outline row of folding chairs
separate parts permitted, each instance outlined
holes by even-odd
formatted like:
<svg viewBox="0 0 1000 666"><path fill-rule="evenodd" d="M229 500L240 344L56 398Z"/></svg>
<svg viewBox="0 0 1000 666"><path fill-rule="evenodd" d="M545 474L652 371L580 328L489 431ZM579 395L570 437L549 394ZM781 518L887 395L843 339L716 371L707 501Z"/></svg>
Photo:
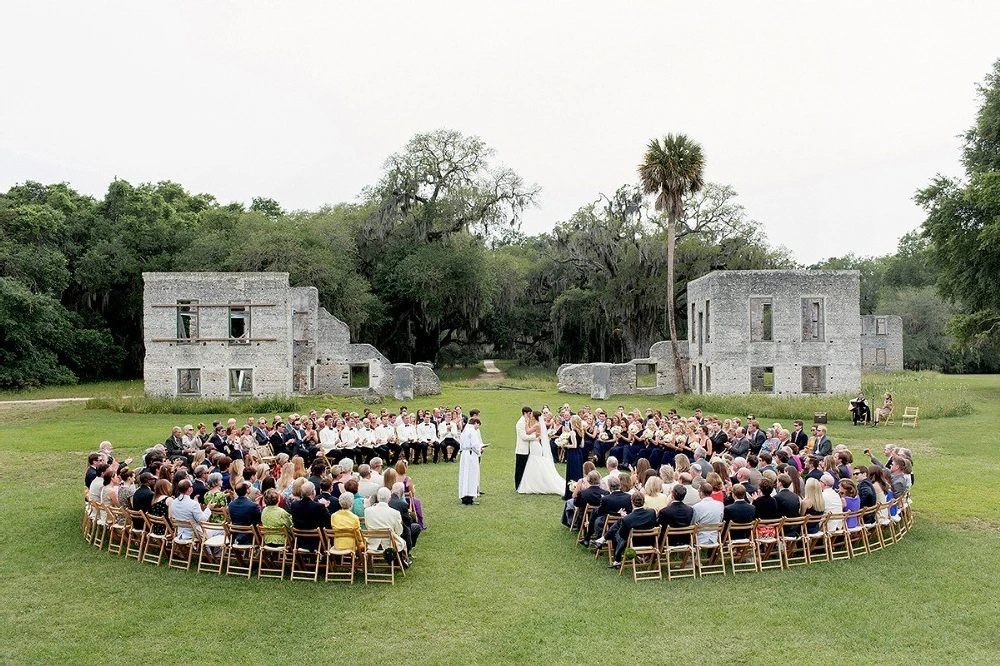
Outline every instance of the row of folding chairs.
<svg viewBox="0 0 1000 666"><path fill-rule="evenodd" d="M400 552L386 553L370 544L392 541L390 529L367 529L364 533L368 545L363 552L336 549L336 537L354 537L354 531L319 528L308 530L235 525L229 522L202 522L178 521L88 500L84 511L83 532L86 541L100 550L157 566L165 564L170 568L236 576L295 580L355 582L356 574L363 572L365 583L394 583L397 572L406 575Z"/></svg>
<svg viewBox="0 0 1000 666"><path fill-rule="evenodd" d="M882 549L899 541L912 528L913 516L908 491L892 501L857 511L771 520L756 520L748 523L704 524L681 528L634 530L629 534L626 550L631 556L621 567L619 574L630 567L634 581L664 578L664 572L668 580L765 571L854 558ZM587 533L591 506L580 512L579 537ZM608 564L612 561L613 545L609 540L595 551L595 560L606 553ZM618 516L608 515L601 531L601 537L619 520Z"/></svg>

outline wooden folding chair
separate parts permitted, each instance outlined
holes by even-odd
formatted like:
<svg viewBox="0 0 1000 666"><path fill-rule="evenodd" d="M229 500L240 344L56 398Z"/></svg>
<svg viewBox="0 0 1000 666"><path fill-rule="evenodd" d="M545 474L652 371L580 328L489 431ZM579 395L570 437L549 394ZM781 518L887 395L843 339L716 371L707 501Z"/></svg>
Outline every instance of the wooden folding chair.
<svg viewBox="0 0 1000 666"><path fill-rule="evenodd" d="M174 530L168 562L168 568L176 568L189 572L194 559L194 553L200 549L199 543L200 537L198 526L190 521L182 520L171 521ZM181 530L188 530L190 535L181 536Z"/></svg>
<svg viewBox="0 0 1000 666"><path fill-rule="evenodd" d="M125 558L133 558L140 562L146 534L147 526L143 519L143 515L141 511L125 509L124 513L126 517L126 535Z"/></svg>
<svg viewBox="0 0 1000 666"><path fill-rule="evenodd" d="M201 529L201 535L197 571L218 574L222 574L224 559L225 534L224 529L224 524L203 521L200 523Z"/></svg>
<svg viewBox="0 0 1000 666"><path fill-rule="evenodd" d="M82 532L86 542L89 544L93 542L93 535L94 525L97 517L94 511L91 500L85 495L85 500L82 527Z"/></svg>
<svg viewBox="0 0 1000 666"><path fill-rule="evenodd" d="M694 578L696 574L696 525L678 528L667 528L662 534L662 556L665 561L668 581L683 578Z"/></svg>
<svg viewBox="0 0 1000 666"><path fill-rule="evenodd" d="M577 533L577 539L583 539L585 534L589 531L589 520L594 508L592 505L586 505L583 510Z"/></svg>
<svg viewBox="0 0 1000 666"><path fill-rule="evenodd" d="M760 519L756 521L757 525L753 535L755 554L759 571L784 568L784 561L781 551L781 543L778 537L784 518L770 520ZM774 530L761 529L770 527Z"/></svg>
<svg viewBox="0 0 1000 666"><path fill-rule="evenodd" d="M375 546L373 542L384 539L386 543L394 544L393 533L389 528L369 528L365 536L367 543L365 551L364 565L365 583L380 582L394 584L395 576L397 569L405 575L402 558L399 550L393 547L395 554L386 561L385 552L380 546Z"/></svg>
<svg viewBox="0 0 1000 666"><path fill-rule="evenodd" d="M606 551L609 565L613 562L613 543L610 541L605 541L601 547L595 549L595 560L600 558L602 552ZM606 538L609 528L621 519L619 515L607 515L603 526L601 532L600 538Z"/></svg>
<svg viewBox="0 0 1000 666"><path fill-rule="evenodd" d="M108 531L108 552L117 555L121 555L124 549L127 537L128 519L125 510L108 505L107 507L109 518L107 527Z"/></svg>
<svg viewBox="0 0 1000 666"><path fill-rule="evenodd" d="M170 547L173 536L171 525L166 518L144 513L144 520L148 526L141 561L159 566L165 554L169 556Z"/></svg>
<svg viewBox="0 0 1000 666"><path fill-rule="evenodd" d="M901 427L908 427L916 428L918 424L919 407L906 406L904 412L901 418Z"/></svg>
<svg viewBox="0 0 1000 666"><path fill-rule="evenodd" d="M225 562L226 575L237 575L250 578L256 554L256 531L253 526L234 525L226 521L224 525L224 547L223 558ZM239 536L246 537L241 540Z"/></svg>
<svg viewBox="0 0 1000 666"><path fill-rule="evenodd" d="M753 538L755 532L756 520L748 523L727 523L724 538L726 553L729 560L731 570L734 575L740 573L755 572L759 570ZM751 562L747 563L746 559L749 554Z"/></svg>
<svg viewBox="0 0 1000 666"><path fill-rule="evenodd" d="M345 582L353 584L357 565L357 549L336 549L335 542L338 537L349 538L353 541L356 537L355 531L351 529L324 529L325 551L325 559L326 563L325 578L326 582L334 581Z"/></svg>
<svg viewBox="0 0 1000 666"><path fill-rule="evenodd" d="M807 565L809 564L809 541L806 534L806 517L793 518L785 517L778 529L778 536L782 555L785 561L785 568Z"/></svg>
<svg viewBox="0 0 1000 666"><path fill-rule="evenodd" d="M659 536L661 530L657 527L646 530L632 530L629 534L626 550L630 548L634 551L635 555L631 558L630 563L634 582L641 580L662 580L662 575ZM619 571L620 576L625 566L624 561Z"/></svg>
<svg viewBox="0 0 1000 666"><path fill-rule="evenodd" d="M868 533L862 521L863 509L844 513L845 518L844 527L846 534L851 557L855 557L861 555L870 553L870 549L868 541ZM847 527L850 522L854 522L854 527Z"/></svg>
<svg viewBox="0 0 1000 666"><path fill-rule="evenodd" d="M830 545L830 541L827 530L827 522L828 514L817 516L806 516L806 539L808 546L808 555L810 565L814 562L823 561L827 562L831 561Z"/></svg>
<svg viewBox="0 0 1000 666"><path fill-rule="evenodd" d="M258 559L257 568L258 578L275 578L282 579L288 560L288 552L290 540L287 530L283 528L269 528L258 526L257 531ZM269 543L267 538L281 536L282 540Z"/></svg>
<svg viewBox="0 0 1000 666"><path fill-rule="evenodd" d="M696 525L696 537L695 541L697 570L699 576L720 574L724 576L727 574L725 563L723 539L724 523L703 523ZM711 536L703 542L698 535L710 534Z"/></svg>
<svg viewBox="0 0 1000 666"><path fill-rule="evenodd" d="M829 513L827 516L826 531L829 545L830 559L834 561L848 559L852 557L850 545L850 538L847 532L845 521L847 513Z"/></svg>
<svg viewBox="0 0 1000 666"><path fill-rule="evenodd" d="M897 536L894 523L890 511L895 502L881 502L876 507L876 521L879 531L882 535L882 541L886 546L896 544Z"/></svg>
<svg viewBox="0 0 1000 666"><path fill-rule="evenodd" d="M901 496L900 506L903 510L903 517L907 533L913 526L912 499L908 488Z"/></svg>
<svg viewBox="0 0 1000 666"><path fill-rule="evenodd" d="M862 523L867 533L867 538L869 546L869 552L880 550L885 547L885 538L884 533L878 519L878 505L861 510L861 515L862 519Z"/></svg>
<svg viewBox="0 0 1000 666"><path fill-rule="evenodd" d="M318 581L318 577L322 556L322 532L321 528L307 529L293 529L291 530L292 542L292 556L290 572L290 580L310 580L314 582Z"/></svg>
<svg viewBox="0 0 1000 666"><path fill-rule="evenodd" d="M95 501L91 501L91 505L93 513L92 534L91 539L87 540L100 551L104 546L104 541L108 533L108 519L109 515L104 504Z"/></svg>

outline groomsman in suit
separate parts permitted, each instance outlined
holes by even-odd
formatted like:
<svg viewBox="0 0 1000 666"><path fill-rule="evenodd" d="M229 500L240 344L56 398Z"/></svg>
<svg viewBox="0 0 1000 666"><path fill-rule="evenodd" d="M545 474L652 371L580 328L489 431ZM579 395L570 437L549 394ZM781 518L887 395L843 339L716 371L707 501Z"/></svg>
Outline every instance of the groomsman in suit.
<svg viewBox="0 0 1000 666"><path fill-rule="evenodd" d="M529 442L533 439L538 439L534 436L530 437L526 435L526 424L527 418L533 411L529 405L522 407L522 416L517 422L515 427L516 433L515 456L515 470L514 474L515 490L519 487L528 459L530 448Z"/></svg>

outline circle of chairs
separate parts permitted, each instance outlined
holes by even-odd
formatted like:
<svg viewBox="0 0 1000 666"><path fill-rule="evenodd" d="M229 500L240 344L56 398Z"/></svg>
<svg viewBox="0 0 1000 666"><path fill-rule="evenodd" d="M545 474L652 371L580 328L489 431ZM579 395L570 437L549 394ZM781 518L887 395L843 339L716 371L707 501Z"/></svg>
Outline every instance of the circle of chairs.
<svg viewBox="0 0 1000 666"><path fill-rule="evenodd" d="M222 575L279 579L354 583L362 573L365 583L394 583L397 572L406 575L401 554L374 549L370 544L391 539L390 529L366 529L364 533L368 546L362 551L337 549L334 541L339 537L355 539L355 531L326 528L308 530L233 525L224 509L213 510L213 517L222 522L202 522L176 521L144 512L110 506L87 499L82 527L85 540L99 550L157 566Z"/></svg>
<svg viewBox="0 0 1000 666"><path fill-rule="evenodd" d="M681 528L634 530L630 532L626 546L628 557L619 569L619 576L629 567L634 581L684 578L747 573L809 565L813 563L851 559L894 545L908 533L914 523L909 490L892 501L856 511L770 520L757 520L747 523L728 523L702 524ZM578 537L588 533L592 506L575 512L570 525ZM608 540L596 550L595 560L606 552L609 565L612 561L614 545ZM607 516L599 536L606 536L608 528L618 520L618 516Z"/></svg>

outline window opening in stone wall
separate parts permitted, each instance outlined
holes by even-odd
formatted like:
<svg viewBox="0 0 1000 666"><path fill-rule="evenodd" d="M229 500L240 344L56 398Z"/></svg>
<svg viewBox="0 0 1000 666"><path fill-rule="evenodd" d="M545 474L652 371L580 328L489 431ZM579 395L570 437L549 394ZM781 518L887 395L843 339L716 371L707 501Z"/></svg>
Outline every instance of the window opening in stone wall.
<svg viewBox="0 0 1000 666"><path fill-rule="evenodd" d="M315 366L309 366L308 386L308 390L311 391L315 389Z"/></svg>
<svg viewBox="0 0 1000 666"><path fill-rule="evenodd" d="M824 299L820 298L804 298L802 301L802 341L824 341Z"/></svg>
<svg viewBox="0 0 1000 666"><path fill-rule="evenodd" d="M652 388L656 387L657 368L656 364L635 363L636 373L636 388Z"/></svg>
<svg viewBox="0 0 1000 666"><path fill-rule="evenodd" d="M765 392L774 393L774 370L773 366L756 366L750 368L750 388L751 392Z"/></svg>
<svg viewBox="0 0 1000 666"><path fill-rule="evenodd" d="M370 388L370 371L369 364L352 364L350 367L350 388Z"/></svg>
<svg viewBox="0 0 1000 666"><path fill-rule="evenodd" d="M700 394L704 393L704 370L702 364L698 364L698 370L699 368L698 377L698 393Z"/></svg>
<svg viewBox="0 0 1000 666"><path fill-rule="evenodd" d="M200 383L200 369L177 369L177 391L178 395L185 395L196 396L201 394Z"/></svg>
<svg viewBox="0 0 1000 666"><path fill-rule="evenodd" d="M750 300L750 341L773 341L773 309L771 297L752 297Z"/></svg>
<svg viewBox="0 0 1000 666"><path fill-rule="evenodd" d="M825 392L825 366L802 366L802 393L821 393Z"/></svg>
<svg viewBox="0 0 1000 666"><path fill-rule="evenodd" d="M189 342L195 340L199 337L198 330L198 300L177 300L177 338L179 342Z"/></svg>
<svg viewBox="0 0 1000 666"><path fill-rule="evenodd" d="M705 304L704 314L705 330L705 342L710 344L711 340L710 317L710 301L706 299Z"/></svg>
<svg viewBox="0 0 1000 666"><path fill-rule="evenodd" d="M692 343L695 341L695 337L694 322L696 309L695 304L691 304L691 313L688 326L689 328L689 338Z"/></svg>
<svg viewBox="0 0 1000 666"><path fill-rule="evenodd" d="M250 308L245 306L234 306L229 308L229 332L230 344L249 344L250 338Z"/></svg>
<svg viewBox="0 0 1000 666"><path fill-rule="evenodd" d="M689 385L693 387L695 384L696 380L697 366L694 364L691 365L690 378Z"/></svg>
<svg viewBox="0 0 1000 666"><path fill-rule="evenodd" d="M875 356L875 365L882 367L886 365L886 348L877 348Z"/></svg>
<svg viewBox="0 0 1000 666"><path fill-rule="evenodd" d="M252 369L230 369L229 374L229 391L230 395L243 395L252 394Z"/></svg>
<svg viewBox="0 0 1000 666"><path fill-rule="evenodd" d="M705 393L711 393L711 367L706 365L705 370Z"/></svg>
<svg viewBox="0 0 1000 666"><path fill-rule="evenodd" d="M882 336L887 335L887 323L886 318L880 317L875 319L875 334Z"/></svg>
<svg viewBox="0 0 1000 666"><path fill-rule="evenodd" d="M698 352L699 356L703 355L704 337L705 326L704 323L704 313L698 313Z"/></svg>

